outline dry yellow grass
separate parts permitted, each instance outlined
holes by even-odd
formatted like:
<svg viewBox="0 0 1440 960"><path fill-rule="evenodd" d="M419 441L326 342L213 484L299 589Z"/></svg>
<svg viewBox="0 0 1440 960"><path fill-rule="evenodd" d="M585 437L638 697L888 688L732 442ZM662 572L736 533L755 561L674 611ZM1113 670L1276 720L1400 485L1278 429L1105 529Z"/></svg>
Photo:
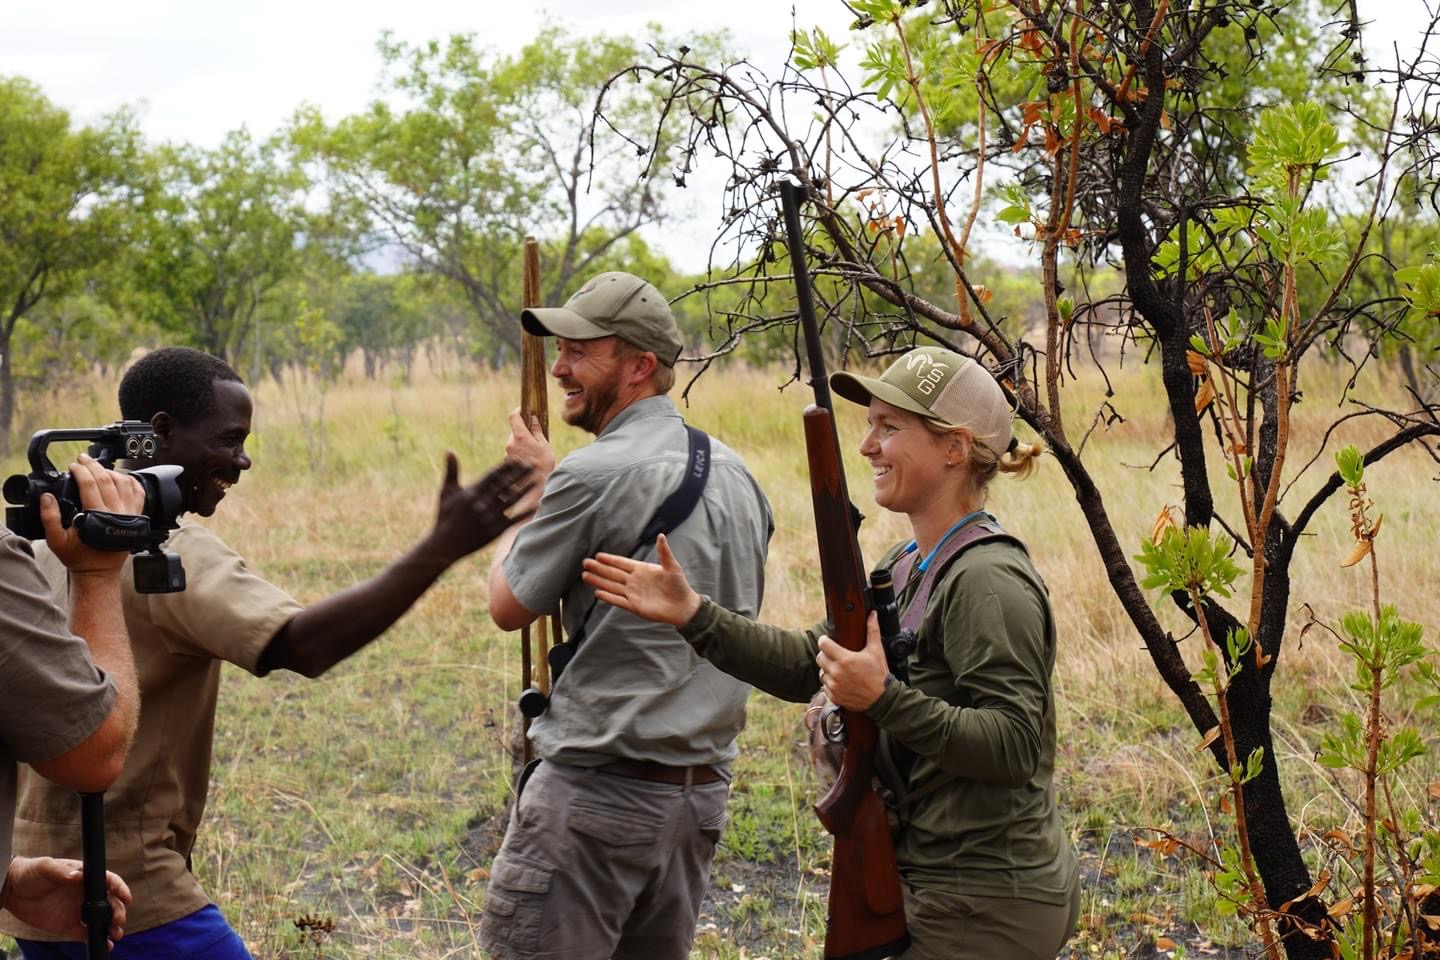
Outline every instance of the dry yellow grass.
<svg viewBox="0 0 1440 960"><path fill-rule="evenodd" d="M222 693L211 816L201 835L197 868L217 898L263 956L453 956L469 952L483 892L486 836L508 793L510 762L506 749L518 679L517 639L494 632L485 614L486 554L462 562L382 641L314 684L285 674L262 681L228 670ZM413 385L347 377L327 392L322 445L306 433L301 412L316 410L316 385L259 385L253 467L210 523L258 569L308 602L369 576L419 538L431 522L444 449L456 450L467 478L500 456L519 382L511 371L468 373L450 360L440 371L420 365ZM989 507L1028 543L1052 593L1062 638L1056 674L1061 726L1060 792L1073 834L1093 840L1092 870L1127 883L1111 840L1117 829L1164 824L1202 833L1219 828L1208 761L1109 589L1073 494L1054 462L1027 481L997 480ZM695 956L738 956L735 930L756 930L747 955L798 955L813 950L824 884L810 873L826 851L807 810L811 777L795 753L799 709L757 697L745 737L731 834L716 873L740 877L752 857L795 879L757 901L754 889L713 904ZM721 369L704 376L692 392L687 416L740 451L771 497L778 523L767 576L766 619L788 625L808 624L821 614L799 418L810 393L774 370ZM1301 824L1332 823L1340 807L1332 783L1310 761L1322 728L1302 716L1308 704L1343 710L1350 669L1323 633L1297 644L1302 603L1327 622L1368 601L1366 577L1337 565L1350 545L1343 499L1335 498L1319 514L1292 570L1296 613L1276 679L1278 726L1293 816ZM1085 452L1126 548L1136 549L1160 509L1179 500L1176 466L1168 457L1151 470L1167 428L1158 388L1143 372L1123 372L1116 381L1122 423L1094 431ZM1367 472L1373 497L1388 519L1378 547L1386 597L1430 629L1440 623L1434 461L1414 450L1393 455ZM875 508L857 445L864 412L843 404L840 425L853 497L866 516L861 545L871 559L907 533L901 519ZM1298 416L1288 475L1309 459L1333 408L1320 409L1336 376L1316 369ZM84 425L108 416L110 405L78 389L27 415L30 425ZM1339 442L1373 443L1388 431L1374 419L1349 424L1293 489L1291 511L1331 471ZM1142 893L1127 908L1110 901L1127 894L1097 891L1087 898L1084 941L1108 948L1115 911L1144 908ZM1077 435L1088 427L1101 385L1075 384L1067 417ZM316 912L335 916L341 931L325 944L308 941L292 919ZM1175 897L1204 899L1180 877L1161 895L1171 916L1187 916ZM561 452L588 440L554 418ZM1186 625L1164 605L1160 615L1180 634ZM1234 518L1234 499L1221 497L1222 511ZM110 394L114 384L95 384L96 397ZM21 468L20 450L3 467ZM1198 639L1181 645L1196 656Z"/></svg>

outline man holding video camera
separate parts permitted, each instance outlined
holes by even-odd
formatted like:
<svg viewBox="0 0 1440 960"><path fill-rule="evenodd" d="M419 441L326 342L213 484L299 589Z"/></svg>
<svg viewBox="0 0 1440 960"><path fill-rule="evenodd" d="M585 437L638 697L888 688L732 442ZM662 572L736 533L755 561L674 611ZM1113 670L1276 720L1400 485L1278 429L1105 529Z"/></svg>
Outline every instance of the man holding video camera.
<svg viewBox="0 0 1440 960"><path fill-rule="evenodd" d="M189 860L206 801L221 660L262 676L279 667L314 678L380 636L456 561L489 543L514 521L506 513L531 487L527 466L504 462L472 486L460 486L456 458L448 454L435 527L413 549L370 579L307 608L250 570L241 557L206 527L185 523L171 535L167 548L181 556L188 582L184 592L148 595L123 592L124 619L134 646L143 710L130 758L106 801L110 861L136 891L125 937L113 957L179 956L209 960L246 960L249 952L189 871ZM178 465L185 510L209 517L252 462L245 450L252 413L251 395L235 371L218 358L187 348L167 348L150 353L130 367L119 388L122 417L152 424L157 450L153 463ZM79 837L73 800L33 777L23 780L15 846L27 850L51 848ZM0 929L16 937L27 960L82 957L80 952L7 914L0 916ZM53 584L60 573L51 562L46 569Z"/></svg>
<svg viewBox="0 0 1440 960"><path fill-rule="evenodd" d="M59 506L49 494L39 504L48 547L71 576L70 619L54 604L29 542L0 526L0 730L0 905L36 927L77 941L86 935L80 920L82 864L46 856L10 857L18 763L29 763L78 814L79 802L73 791L98 792L107 789L119 775L136 725L138 698L134 665L121 612L120 572L127 554L94 550L80 542L75 527L61 528ZM124 514L140 513L145 493L134 479L106 470L85 454L70 469L86 509ZM108 883L114 916L109 936L120 937L131 893L119 877L110 873Z"/></svg>

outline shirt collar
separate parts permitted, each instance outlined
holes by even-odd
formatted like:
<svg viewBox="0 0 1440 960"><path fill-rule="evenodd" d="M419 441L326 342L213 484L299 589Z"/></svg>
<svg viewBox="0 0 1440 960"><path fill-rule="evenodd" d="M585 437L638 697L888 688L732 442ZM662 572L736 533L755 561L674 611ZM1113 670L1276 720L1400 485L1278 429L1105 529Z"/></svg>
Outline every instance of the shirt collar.
<svg viewBox="0 0 1440 960"><path fill-rule="evenodd" d="M621 411L602 429L597 438L601 438L635 421L665 416L680 416L674 403L668 395L657 395L634 401Z"/></svg>

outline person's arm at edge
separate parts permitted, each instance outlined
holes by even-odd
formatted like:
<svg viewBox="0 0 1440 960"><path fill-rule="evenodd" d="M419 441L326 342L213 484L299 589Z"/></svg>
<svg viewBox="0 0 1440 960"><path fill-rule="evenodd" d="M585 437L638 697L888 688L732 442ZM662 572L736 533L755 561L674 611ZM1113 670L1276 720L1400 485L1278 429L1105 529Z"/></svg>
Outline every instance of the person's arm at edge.
<svg viewBox="0 0 1440 960"><path fill-rule="evenodd" d="M117 695L109 715L90 736L63 755L30 765L39 775L58 784L82 792L103 792L119 777L134 733L140 708L137 678L122 608L120 576L126 554L94 551L80 543L76 529L61 530L58 503L48 494L42 498L41 515L51 550L68 566L70 585L70 631L87 642L93 662L113 680ZM83 453L78 464L72 467L83 506L134 515L143 511L144 492L137 481L101 467Z"/></svg>
<svg viewBox="0 0 1440 960"><path fill-rule="evenodd" d="M421 541L375 576L303 609L279 629L260 657L257 672L263 674L280 667L314 679L382 635L458 560L486 545L515 521L505 512L522 504L531 484L529 466L511 461L502 462L469 488L458 484L458 464L453 454L446 453L446 475L440 493L440 505L435 526Z"/></svg>

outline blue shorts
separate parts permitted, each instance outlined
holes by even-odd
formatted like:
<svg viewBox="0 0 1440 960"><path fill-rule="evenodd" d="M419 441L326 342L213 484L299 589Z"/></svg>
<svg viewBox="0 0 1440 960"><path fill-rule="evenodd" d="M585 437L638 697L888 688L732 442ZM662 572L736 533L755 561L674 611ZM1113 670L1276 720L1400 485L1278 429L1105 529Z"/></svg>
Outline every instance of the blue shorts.
<svg viewBox="0 0 1440 960"><path fill-rule="evenodd" d="M192 957L201 960L254 960L243 943L213 903L188 916L145 931L126 935L116 943L110 955L113 960L187 960ZM78 942L50 942L18 940L23 957L27 960L85 960L86 944Z"/></svg>

